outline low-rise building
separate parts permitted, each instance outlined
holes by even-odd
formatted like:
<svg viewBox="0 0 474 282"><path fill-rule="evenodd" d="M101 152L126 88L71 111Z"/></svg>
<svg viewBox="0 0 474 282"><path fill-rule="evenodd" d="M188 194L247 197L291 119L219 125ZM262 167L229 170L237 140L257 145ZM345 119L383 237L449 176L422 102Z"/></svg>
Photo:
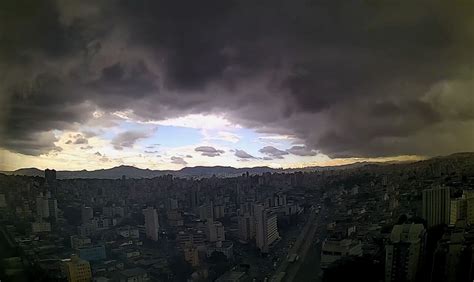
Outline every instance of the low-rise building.
<svg viewBox="0 0 474 282"><path fill-rule="evenodd" d="M214 244L209 244L207 247L206 251L207 257L209 257L215 252L220 252L224 254L228 259L232 259L233 257L233 243L230 241L219 241Z"/></svg>
<svg viewBox="0 0 474 282"><path fill-rule="evenodd" d="M51 232L51 225L49 222L41 221L37 221L39 222L34 222L31 224L32 232L35 233Z"/></svg>
<svg viewBox="0 0 474 282"><path fill-rule="evenodd" d="M77 249L78 252L81 259L84 259L88 261L98 261L102 260L106 258L105 246L103 245L93 245L89 246L85 246Z"/></svg>
<svg viewBox="0 0 474 282"><path fill-rule="evenodd" d="M123 282L143 282L150 281L147 271L145 269L137 267L138 268L133 268L124 270L119 272L115 277L114 281Z"/></svg>
<svg viewBox="0 0 474 282"><path fill-rule="evenodd" d="M362 251L362 246L361 242L349 239L336 240L330 239L326 239L322 245L321 256L321 260L320 265L323 269L328 267L332 263L344 257L349 256L362 256L363 252Z"/></svg>

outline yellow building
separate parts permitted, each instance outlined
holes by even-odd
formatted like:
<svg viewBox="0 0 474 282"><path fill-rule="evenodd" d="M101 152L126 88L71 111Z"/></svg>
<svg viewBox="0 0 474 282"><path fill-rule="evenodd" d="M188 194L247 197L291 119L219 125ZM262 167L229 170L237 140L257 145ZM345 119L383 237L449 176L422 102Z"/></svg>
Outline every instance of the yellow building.
<svg viewBox="0 0 474 282"><path fill-rule="evenodd" d="M72 255L70 259L63 260L63 270L66 275L69 282L87 282L91 281L92 276L91 272L91 268L89 262L85 260L81 259L76 255Z"/></svg>
<svg viewBox="0 0 474 282"><path fill-rule="evenodd" d="M184 253L185 260L189 263L194 267L196 267L200 265L199 254L197 247L190 245L192 246L187 246L183 249Z"/></svg>
<svg viewBox="0 0 474 282"><path fill-rule="evenodd" d="M450 209L450 225L455 225L458 220L462 220L467 218L467 200L462 198L459 198L451 200Z"/></svg>
<svg viewBox="0 0 474 282"><path fill-rule="evenodd" d="M467 200L466 198L467 204L467 223L471 225L474 225L474 198L468 198Z"/></svg>

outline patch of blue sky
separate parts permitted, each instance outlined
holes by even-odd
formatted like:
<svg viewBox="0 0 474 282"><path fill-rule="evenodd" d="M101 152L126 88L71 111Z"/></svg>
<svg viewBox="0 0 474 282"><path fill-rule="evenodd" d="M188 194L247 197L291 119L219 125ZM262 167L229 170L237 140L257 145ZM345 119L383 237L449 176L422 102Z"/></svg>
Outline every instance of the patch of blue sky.
<svg viewBox="0 0 474 282"><path fill-rule="evenodd" d="M260 138L267 135L259 133L254 130L250 129L241 129L240 135L246 136L240 140L236 145L239 149L243 149L248 153L254 156L259 157L263 157L263 155L258 151L262 148L266 146L273 146L279 149L284 150L291 146L291 140L283 139L274 140L264 139Z"/></svg>

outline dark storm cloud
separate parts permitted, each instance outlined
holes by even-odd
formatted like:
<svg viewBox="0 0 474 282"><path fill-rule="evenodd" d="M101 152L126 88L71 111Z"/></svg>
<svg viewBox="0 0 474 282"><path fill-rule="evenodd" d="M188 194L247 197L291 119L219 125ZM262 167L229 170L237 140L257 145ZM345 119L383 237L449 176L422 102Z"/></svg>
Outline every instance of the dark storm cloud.
<svg viewBox="0 0 474 282"><path fill-rule="evenodd" d="M284 157L284 155L288 155L289 153L285 151L281 150L278 149L272 146L265 146L258 151L261 153L267 155L267 159L265 160L270 160L274 158L279 159L283 159Z"/></svg>
<svg viewBox="0 0 474 282"><path fill-rule="evenodd" d="M288 153L299 156L313 156L317 155L317 152L305 146L293 146L285 151L289 152Z"/></svg>
<svg viewBox="0 0 474 282"><path fill-rule="evenodd" d="M260 132L295 136L306 144L304 149L292 149L301 155L314 154L315 150L331 156L389 156L403 154L441 154L474 149L474 115L472 110L474 26L473 1L394 2L390 1L233 1L208 0L204 1L43 1L5 0L0 5L0 89L1 147L20 153L37 155L56 149L54 131L72 128L91 119L94 111L98 109L108 112L131 109L137 119L144 121L180 116L193 113L226 113L228 118ZM125 147L116 139L117 148Z"/></svg>
<svg viewBox="0 0 474 282"><path fill-rule="evenodd" d="M213 157L219 156L225 152L222 150L217 149L211 146L200 146L195 148L195 151L201 153L202 156Z"/></svg>

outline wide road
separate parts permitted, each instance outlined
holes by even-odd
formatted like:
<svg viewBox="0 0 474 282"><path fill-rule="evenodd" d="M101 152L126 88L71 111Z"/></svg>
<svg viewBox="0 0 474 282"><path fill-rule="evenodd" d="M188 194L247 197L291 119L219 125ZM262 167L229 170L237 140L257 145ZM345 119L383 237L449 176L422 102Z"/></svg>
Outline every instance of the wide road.
<svg viewBox="0 0 474 282"><path fill-rule="evenodd" d="M299 260L290 264L285 257L280 265L277 269L275 273L276 274L283 272L286 272L286 277L282 280L287 281L293 281L301 265L304 260L309 249L312 244L314 236L316 233L318 225L318 215L312 210L307 222L302 231L298 237L292 248L288 251L288 255L295 254L299 255Z"/></svg>
<svg viewBox="0 0 474 282"><path fill-rule="evenodd" d="M295 281L295 278L300 268L304 261L309 250L313 243L318 227L318 217L315 213L314 216L308 223L310 225L307 231L305 232L303 241L299 248L300 249L296 252L299 256L299 260L293 263L289 263L287 268L285 281L290 282Z"/></svg>

